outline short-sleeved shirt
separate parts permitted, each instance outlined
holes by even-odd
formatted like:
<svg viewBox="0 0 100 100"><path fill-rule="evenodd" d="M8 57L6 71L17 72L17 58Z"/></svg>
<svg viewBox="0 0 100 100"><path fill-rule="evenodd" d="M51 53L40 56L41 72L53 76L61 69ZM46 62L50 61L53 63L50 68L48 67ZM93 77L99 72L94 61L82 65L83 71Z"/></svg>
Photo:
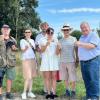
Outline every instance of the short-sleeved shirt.
<svg viewBox="0 0 100 100"><path fill-rule="evenodd" d="M75 42L77 41L75 37L70 36L67 38L61 38L63 39L59 40L60 46L61 44L61 49L60 62L68 63L67 62L69 63L70 62L75 62Z"/></svg>
<svg viewBox="0 0 100 100"><path fill-rule="evenodd" d="M89 60L99 55L100 55L100 39L97 33L96 32L92 32L90 33L86 36L83 35L81 36L79 41L86 43L90 43L95 45L96 47L92 49L88 49L81 47L78 48L78 55L80 60L84 61Z"/></svg>
<svg viewBox="0 0 100 100"><path fill-rule="evenodd" d="M39 44L40 39L46 36L42 34L44 33L40 32L36 37L35 42L37 44Z"/></svg>
<svg viewBox="0 0 100 100"><path fill-rule="evenodd" d="M25 45L26 46L30 47L24 52L22 52L22 60L29 59L34 59L35 58L35 54L30 45L25 39L23 39L20 41L20 45L21 49L25 49ZM29 39L29 41L34 48L35 48L35 44L33 39Z"/></svg>

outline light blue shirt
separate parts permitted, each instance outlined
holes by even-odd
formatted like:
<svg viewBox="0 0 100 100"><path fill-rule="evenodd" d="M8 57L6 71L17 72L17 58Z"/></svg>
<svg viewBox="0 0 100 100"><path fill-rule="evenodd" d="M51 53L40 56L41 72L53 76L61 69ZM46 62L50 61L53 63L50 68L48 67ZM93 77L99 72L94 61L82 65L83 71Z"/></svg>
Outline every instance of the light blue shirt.
<svg viewBox="0 0 100 100"><path fill-rule="evenodd" d="M80 38L80 41L86 43L91 43L95 45L96 45L96 47L92 49L88 49L81 47L78 48L78 54L80 61L83 60L84 61L89 60L99 55L100 55L100 40L99 36L96 32L92 32L90 33L86 36L82 35Z"/></svg>

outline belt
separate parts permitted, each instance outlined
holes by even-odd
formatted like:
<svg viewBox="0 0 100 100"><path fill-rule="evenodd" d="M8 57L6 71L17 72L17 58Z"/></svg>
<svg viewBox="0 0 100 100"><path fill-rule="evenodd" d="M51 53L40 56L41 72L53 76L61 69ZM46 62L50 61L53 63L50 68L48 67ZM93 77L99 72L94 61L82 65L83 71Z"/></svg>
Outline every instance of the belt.
<svg viewBox="0 0 100 100"><path fill-rule="evenodd" d="M92 62L90 61L94 60L100 56L97 56L93 58L85 61L81 60L81 62Z"/></svg>

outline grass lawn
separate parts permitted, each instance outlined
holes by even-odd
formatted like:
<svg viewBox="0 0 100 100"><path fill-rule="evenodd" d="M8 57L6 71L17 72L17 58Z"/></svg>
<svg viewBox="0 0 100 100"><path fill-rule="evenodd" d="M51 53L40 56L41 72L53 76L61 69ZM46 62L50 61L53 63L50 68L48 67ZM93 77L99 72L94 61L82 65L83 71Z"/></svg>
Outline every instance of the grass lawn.
<svg viewBox="0 0 100 100"><path fill-rule="evenodd" d="M12 91L14 92L18 92L22 93L23 91L23 87L24 81L22 75L22 67L20 57L20 53L17 53L16 57L17 55L17 59L16 74L16 78L13 83ZM85 90L84 85L81 74L80 69L80 67L78 67L77 70L77 75L78 79L76 85L76 92L78 97L80 98L85 95ZM34 93L38 93L37 94L41 92L43 88L43 80L41 76L42 75L39 75L34 79L33 84L33 89ZM65 89L66 89L63 81L58 83L57 84L57 94L60 96L64 94L65 94ZM6 81L5 83L6 79L5 78L4 85L4 91L6 87Z"/></svg>

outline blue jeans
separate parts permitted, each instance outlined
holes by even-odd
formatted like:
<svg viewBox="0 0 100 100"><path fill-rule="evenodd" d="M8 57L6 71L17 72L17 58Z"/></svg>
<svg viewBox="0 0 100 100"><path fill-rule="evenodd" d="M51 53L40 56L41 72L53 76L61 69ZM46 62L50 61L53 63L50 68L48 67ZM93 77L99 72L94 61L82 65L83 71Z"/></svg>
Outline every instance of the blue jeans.
<svg viewBox="0 0 100 100"><path fill-rule="evenodd" d="M81 63L81 69L82 75L84 82L86 90L86 97L89 98L94 99L99 98L100 94L100 90L99 92L100 88L100 85L99 87L100 84L99 85L100 82L100 56L96 57L95 59L87 61L83 61L79 62Z"/></svg>

